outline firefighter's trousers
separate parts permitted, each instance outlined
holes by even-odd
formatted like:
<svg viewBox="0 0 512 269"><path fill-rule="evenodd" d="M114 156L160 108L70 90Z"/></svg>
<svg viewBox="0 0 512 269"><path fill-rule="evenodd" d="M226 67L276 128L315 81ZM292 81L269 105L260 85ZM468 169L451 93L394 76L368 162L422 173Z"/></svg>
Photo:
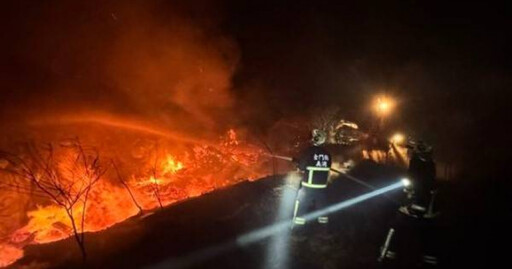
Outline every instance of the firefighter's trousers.
<svg viewBox="0 0 512 269"><path fill-rule="evenodd" d="M303 186L298 192L297 197L295 203L293 223L294 226L300 226L305 225L308 220L305 218L307 214L317 210L325 208L327 205L327 193L326 188L318 189L305 187ZM329 220L327 215L323 216L319 216L316 221L321 224L327 224Z"/></svg>
<svg viewBox="0 0 512 269"><path fill-rule="evenodd" d="M384 262L397 262L405 266L399 268L407 268L407 265L413 264L421 258L424 264L435 265L438 263L435 243L436 239L436 230L433 219L417 218L398 212L394 222L389 230L381 250L379 261Z"/></svg>

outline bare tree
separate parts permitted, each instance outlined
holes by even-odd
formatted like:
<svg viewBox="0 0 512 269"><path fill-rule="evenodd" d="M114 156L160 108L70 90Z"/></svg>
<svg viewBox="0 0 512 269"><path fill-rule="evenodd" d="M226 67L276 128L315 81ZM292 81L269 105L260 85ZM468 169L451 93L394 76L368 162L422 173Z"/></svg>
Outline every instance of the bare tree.
<svg viewBox="0 0 512 269"><path fill-rule="evenodd" d="M47 198L48 200L64 209L70 221L72 227L74 237L80 249L83 258L85 263L87 256L85 242L84 226L85 222L87 205L90 192L93 187L107 170L100 166L100 161L98 152L94 150L85 150L78 139L75 139L69 143L59 145L58 149L65 149L71 152L66 159L66 165L63 165L63 159L58 159L56 155L56 150L54 145L50 143L40 147L28 145L28 154L24 155L17 155L5 152L0 152L0 157L6 159L10 164L4 170L18 176L26 184L19 184L9 187L13 190ZM82 212L77 217L75 213L81 206ZM33 189L26 186L35 186Z"/></svg>
<svg viewBox="0 0 512 269"><path fill-rule="evenodd" d="M143 209L142 208L137 201L134 196L129 186L124 179L119 170L114 160L110 160L112 161L112 164L116 172L118 179L128 192L132 200L135 205L139 210L139 213L137 214L141 214L143 213Z"/></svg>
<svg viewBox="0 0 512 269"><path fill-rule="evenodd" d="M152 168L152 181L150 184L153 190L153 192L159 204L160 208L163 208L163 205L161 201L159 185L157 178L157 168L158 158L156 152L155 154L155 160L154 164Z"/></svg>
<svg viewBox="0 0 512 269"><path fill-rule="evenodd" d="M332 143L335 135L336 127L339 122L341 118L340 116L340 112L339 108L335 107L327 107L325 108L320 108L313 111L311 120L310 125L310 129L320 129L325 131L328 135L328 141Z"/></svg>

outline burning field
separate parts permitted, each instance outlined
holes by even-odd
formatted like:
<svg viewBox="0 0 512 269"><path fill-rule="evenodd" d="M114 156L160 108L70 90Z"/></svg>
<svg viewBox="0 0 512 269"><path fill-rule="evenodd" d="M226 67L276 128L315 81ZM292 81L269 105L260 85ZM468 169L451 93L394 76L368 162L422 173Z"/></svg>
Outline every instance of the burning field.
<svg viewBox="0 0 512 269"><path fill-rule="evenodd" d="M23 257L23 248L28 245L49 243L72 237L85 260L88 254L85 233L101 231L134 216L145 217L164 207L245 181L260 179L270 174L289 170L288 166L276 167L268 155L272 148L285 152L279 147L294 148L283 143L269 144L242 130L229 129L215 137L202 134L192 135L181 130L173 131L131 119L102 115L92 115L87 117L71 116L55 116L53 121L37 119L27 122L27 127L15 137L11 136L0 153L0 195L3 201L0 205L1 253L0 265L6 266ZM380 151L361 151L360 146L355 146L353 155L383 163L389 157ZM273 129L292 143L293 132L287 133L277 127ZM394 154L404 155L396 149L388 156L395 160ZM337 156L339 162L345 157Z"/></svg>
<svg viewBox="0 0 512 269"><path fill-rule="evenodd" d="M87 254L84 233L102 230L137 214L143 215L165 206L246 180L260 178L263 174L260 145L248 142L244 131L231 116L237 113L231 89L231 79L238 62L238 50L231 40L216 28L217 19L191 21L187 6L166 7L165 16L158 15L159 3L134 2L129 5L114 3L89 4L61 1L48 6L41 4L16 7L23 11L27 20L44 22L39 25L19 23L20 31L30 33L23 38L13 40L9 47L12 56L11 67L2 77L2 101L0 120L0 266L7 266L23 256L23 246L52 242L70 237L74 237L85 259Z"/></svg>
<svg viewBox="0 0 512 269"><path fill-rule="evenodd" d="M235 130L230 130L215 141L206 142L202 144L172 140L121 130L121 131L103 127L104 133L95 128L96 139L103 142L75 138L48 143L29 142L18 145L15 152L1 151L1 179L0 192L2 203L0 208L1 242L0 249L2 253L0 263L3 267L22 257L24 245L51 242L74 236L85 258L86 252L84 244L83 232L91 232L105 229L130 217L139 214L147 214L156 209L249 179L255 179L262 176L261 158L261 150L239 139Z"/></svg>

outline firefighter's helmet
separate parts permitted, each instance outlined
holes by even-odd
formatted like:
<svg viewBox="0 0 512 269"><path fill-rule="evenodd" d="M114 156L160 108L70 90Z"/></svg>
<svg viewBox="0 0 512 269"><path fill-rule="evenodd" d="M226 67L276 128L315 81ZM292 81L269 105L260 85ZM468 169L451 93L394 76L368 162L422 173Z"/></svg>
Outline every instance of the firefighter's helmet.
<svg viewBox="0 0 512 269"><path fill-rule="evenodd" d="M325 131L319 129L315 129L313 130L312 131L312 143L317 146L324 144L326 141L327 136Z"/></svg>
<svg viewBox="0 0 512 269"><path fill-rule="evenodd" d="M420 159L424 160L429 159L432 157L433 150L432 146L428 145L428 144L421 140L415 140L409 139L406 146L410 151L411 154L415 154L420 157Z"/></svg>

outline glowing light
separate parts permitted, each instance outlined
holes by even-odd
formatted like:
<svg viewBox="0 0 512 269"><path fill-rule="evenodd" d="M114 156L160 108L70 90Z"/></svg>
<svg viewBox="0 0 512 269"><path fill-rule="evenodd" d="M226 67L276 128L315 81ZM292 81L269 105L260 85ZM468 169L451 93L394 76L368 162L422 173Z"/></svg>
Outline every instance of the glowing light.
<svg viewBox="0 0 512 269"><path fill-rule="evenodd" d="M405 140L405 139L404 135L400 133L397 133L393 135L391 139L391 142L395 144L400 144L404 142Z"/></svg>
<svg viewBox="0 0 512 269"><path fill-rule="evenodd" d="M389 105L388 103L384 101L380 101L379 105L379 109L382 111L384 111L388 109L389 109Z"/></svg>
<svg viewBox="0 0 512 269"><path fill-rule="evenodd" d="M412 184L410 180L411 179L405 178L404 177L401 181L404 187L407 187L411 185Z"/></svg>
<svg viewBox="0 0 512 269"><path fill-rule="evenodd" d="M391 98L383 96L382 97L378 97L375 102L375 110L377 114L378 115L382 117L387 115L390 114L390 113L394 106L394 102Z"/></svg>

